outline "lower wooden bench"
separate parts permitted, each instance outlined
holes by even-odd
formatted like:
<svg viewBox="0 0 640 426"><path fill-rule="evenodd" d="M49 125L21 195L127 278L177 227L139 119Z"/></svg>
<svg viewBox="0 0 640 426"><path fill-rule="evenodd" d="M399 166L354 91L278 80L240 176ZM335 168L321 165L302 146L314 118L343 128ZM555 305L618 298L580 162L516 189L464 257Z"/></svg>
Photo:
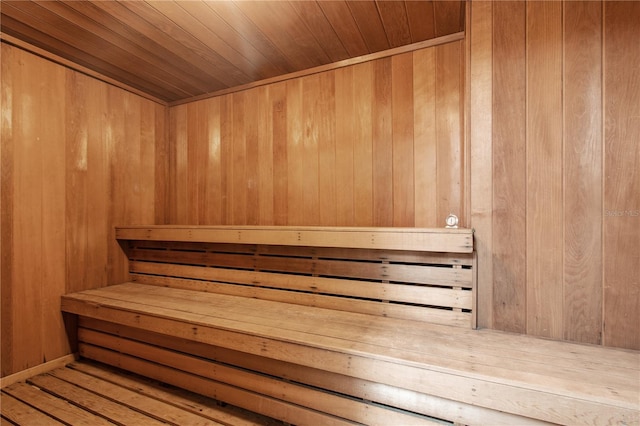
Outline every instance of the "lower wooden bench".
<svg viewBox="0 0 640 426"><path fill-rule="evenodd" d="M448 243L471 233L453 232L441 252L429 244L428 231L419 236L427 250L414 243L420 230L391 238L385 229L368 229L369 236L344 236L353 229L297 229L298 236L289 240L292 229L222 229L218 236L211 228L148 227L117 230L130 259L133 282L63 296L62 311L78 315L79 355L116 366L294 424L355 424L404 425L449 422L468 424L638 424L640 357L638 352L546 340L488 330L473 330L473 252ZM403 239L411 251L393 245L396 237ZM419 303L404 300L410 293ZM432 305L423 298L433 297Z"/></svg>

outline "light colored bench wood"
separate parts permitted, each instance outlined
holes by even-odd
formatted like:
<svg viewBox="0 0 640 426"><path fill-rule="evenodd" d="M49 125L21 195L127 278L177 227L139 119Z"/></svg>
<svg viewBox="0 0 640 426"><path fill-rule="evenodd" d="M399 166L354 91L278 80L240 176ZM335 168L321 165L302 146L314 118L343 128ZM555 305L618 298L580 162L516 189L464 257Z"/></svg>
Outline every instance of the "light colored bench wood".
<svg viewBox="0 0 640 426"><path fill-rule="evenodd" d="M572 424L638 423L640 356L637 352L558 342L486 330L474 330L474 255L463 239L473 236L470 230L452 230L445 246L454 252L441 251L428 240L429 230L391 232L383 228L384 239L375 237L375 228L366 229L367 238L348 238L352 228L283 228L284 238L278 238L278 228L251 228L135 227L116 231L130 259L132 282L64 296L62 310L79 315L80 355L124 368L295 424L430 424L442 420L470 424L536 424L542 422ZM440 239L450 230L434 230ZM296 238L304 239L304 246L295 245ZM413 250L403 250L402 240Z"/></svg>

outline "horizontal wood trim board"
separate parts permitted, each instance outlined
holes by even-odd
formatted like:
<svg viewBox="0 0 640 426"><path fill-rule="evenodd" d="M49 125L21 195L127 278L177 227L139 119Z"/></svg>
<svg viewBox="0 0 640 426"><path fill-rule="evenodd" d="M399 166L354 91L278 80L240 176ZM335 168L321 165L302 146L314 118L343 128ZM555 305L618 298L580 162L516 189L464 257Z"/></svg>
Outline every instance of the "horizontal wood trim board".
<svg viewBox="0 0 640 426"><path fill-rule="evenodd" d="M231 227L201 226L197 227L179 226L159 226L155 227L116 227L116 238L122 240L139 240L143 239L163 241L181 241L284 245L376 249L405 250L465 253L471 253L473 249L473 230L467 229L374 228L270 227L255 227L247 226Z"/></svg>
<svg viewBox="0 0 640 426"><path fill-rule="evenodd" d="M27 379L36 375L41 374L66 365L76 360L76 354L70 354L65 356L46 362L35 367L30 368L5 377L0 378L0 389L13 384Z"/></svg>

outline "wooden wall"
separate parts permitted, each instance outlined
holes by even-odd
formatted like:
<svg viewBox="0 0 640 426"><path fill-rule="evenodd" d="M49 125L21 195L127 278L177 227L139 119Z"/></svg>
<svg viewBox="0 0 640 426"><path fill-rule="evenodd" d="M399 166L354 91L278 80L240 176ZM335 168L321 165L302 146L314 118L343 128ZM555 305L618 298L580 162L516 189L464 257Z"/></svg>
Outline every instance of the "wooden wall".
<svg viewBox="0 0 640 426"><path fill-rule="evenodd" d="M7 45L2 44L1 173L1 369L4 376L69 353L59 309L60 294L122 281L126 277L124 259L112 238L112 225L143 223L440 226L448 212L458 213L464 225L475 227L479 259L479 313L482 326L562 339L640 349L639 321L640 209L640 89L639 2L470 2L466 42L457 42L173 107L167 108ZM465 148L463 115L469 116Z"/></svg>
<svg viewBox="0 0 640 426"><path fill-rule="evenodd" d="M640 26L640 2L589 1L547 2L471 2L468 30L470 69L471 215L479 251L480 325L560 339L640 349L640 161Z"/></svg>
<svg viewBox="0 0 640 426"><path fill-rule="evenodd" d="M2 213L1 218L1 371L4 376L68 354L70 350L59 308L61 294L121 282L126 276L125 260L113 237L113 225L124 223L152 223L155 219L155 142L164 140L167 108L2 43L1 118Z"/></svg>
<svg viewBox="0 0 640 426"><path fill-rule="evenodd" d="M463 131L464 55L463 41L438 46L173 107L170 111L170 186L165 206L167 223L212 224L387 226L443 227L445 216L454 212L465 222L464 159Z"/></svg>

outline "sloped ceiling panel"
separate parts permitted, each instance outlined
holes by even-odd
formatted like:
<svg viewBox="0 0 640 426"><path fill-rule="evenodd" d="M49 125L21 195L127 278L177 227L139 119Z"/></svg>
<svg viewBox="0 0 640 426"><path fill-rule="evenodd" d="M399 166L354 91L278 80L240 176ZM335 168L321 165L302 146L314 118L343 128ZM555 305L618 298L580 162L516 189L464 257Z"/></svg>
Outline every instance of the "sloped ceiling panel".
<svg viewBox="0 0 640 426"><path fill-rule="evenodd" d="M3 33L83 66L164 101L173 102L335 62L410 44L462 31L464 24L464 1L204 1L1 1L1 28Z"/></svg>

